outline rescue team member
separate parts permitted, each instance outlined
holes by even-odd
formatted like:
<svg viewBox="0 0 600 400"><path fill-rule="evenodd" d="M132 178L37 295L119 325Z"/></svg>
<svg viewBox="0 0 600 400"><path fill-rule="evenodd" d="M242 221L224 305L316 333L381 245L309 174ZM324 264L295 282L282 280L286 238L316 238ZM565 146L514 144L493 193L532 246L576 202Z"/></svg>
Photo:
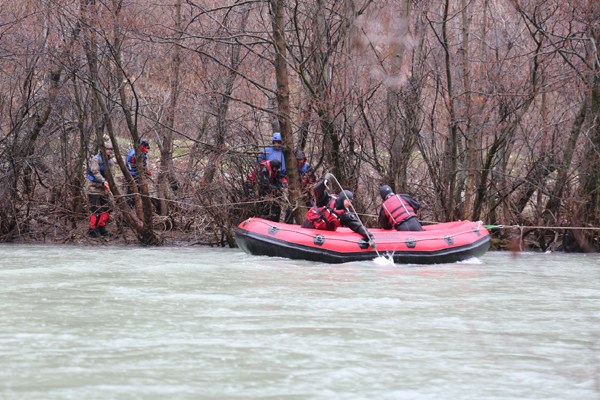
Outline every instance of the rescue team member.
<svg viewBox="0 0 600 400"><path fill-rule="evenodd" d="M398 195L393 192L390 186L385 185L380 188L380 192L383 202L379 215L379 223L382 229L394 229L398 231L422 231L424 230L419 222L415 212L419 210L420 206L420 202L405 194Z"/></svg>
<svg viewBox="0 0 600 400"><path fill-rule="evenodd" d="M310 186L313 182L313 170L311 166L307 163L307 158L304 152L299 150L295 152L297 161L299 177L301 181L301 191L302 195L305 199L305 205L310 208L312 205L311 199L313 194L310 191ZM288 207L286 210L286 214L284 220L285 223L291 224L293 221L292 208ZM284 179L284 183L286 183L285 178Z"/></svg>
<svg viewBox="0 0 600 400"><path fill-rule="evenodd" d="M135 156L135 149L131 149L128 153L126 160L126 164L127 168L131 174L137 181L138 175ZM143 167L146 171L147 175L152 176L151 171L147 167L147 153L149 149L149 143L147 139L140 139L140 149L142 153L143 159Z"/></svg>
<svg viewBox="0 0 600 400"><path fill-rule="evenodd" d="M140 185L140 179L137 170L135 155L135 149L131 149L128 153L126 157L126 166L132 176L137 184ZM147 167L147 153L149 149L149 143L147 139L140 139L140 148L143 158L143 167L147 175L152 176L151 171ZM130 208L133 208L134 205L132 196L133 191L129 183L127 183L127 202Z"/></svg>
<svg viewBox="0 0 600 400"><path fill-rule="evenodd" d="M282 140L280 132L274 132L272 139L272 147L267 147L263 150L265 154L260 154L258 162L270 160L280 160L281 164L280 172L285 176L285 162L283 154L282 145Z"/></svg>
<svg viewBox="0 0 600 400"><path fill-rule="evenodd" d="M369 241L369 246L376 250L376 244L373 236L348 209L353 199L353 192L345 190L336 195L330 195L326 189L328 181L333 178L333 174L327 173L322 181L317 184L314 189L316 204L307 213L306 220L302 223L302 228L315 229L320 229L334 231L340 226L344 226L359 234Z"/></svg>
<svg viewBox="0 0 600 400"><path fill-rule="evenodd" d="M255 188L258 184L258 196L262 197L270 197L274 200L263 202L261 214L267 219L274 222L279 222L281 211L281 207L276 199L281 193L283 184L282 179L282 175L280 169L282 164L278 159L261 161L248 176L246 183L250 197L255 197Z"/></svg>
<svg viewBox="0 0 600 400"><path fill-rule="evenodd" d="M107 233L105 226L110 214L109 200L108 196L109 188L105 173L104 166L101 154L96 154L90 159L89 164L85 190L87 194L90 205L90 228L89 233L91 237L105 236ZM108 163L112 173L113 171L113 166L111 158L113 147L109 141L104 144L107 157L109 158Z"/></svg>
<svg viewBox="0 0 600 400"><path fill-rule="evenodd" d="M313 179L313 170L311 166L307 162L307 157L303 151L297 151L296 154L299 175L303 186L307 186L311 184Z"/></svg>

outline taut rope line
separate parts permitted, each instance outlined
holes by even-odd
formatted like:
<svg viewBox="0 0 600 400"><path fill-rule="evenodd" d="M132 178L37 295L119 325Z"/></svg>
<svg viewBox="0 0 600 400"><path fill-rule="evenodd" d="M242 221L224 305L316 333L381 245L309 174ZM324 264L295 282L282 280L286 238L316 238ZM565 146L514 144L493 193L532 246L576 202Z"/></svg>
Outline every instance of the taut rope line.
<svg viewBox="0 0 600 400"><path fill-rule="evenodd" d="M582 227L560 226L512 225L486 225L481 225L487 229L507 229L511 228L520 229L545 229L550 230L554 229L558 230L562 229L567 230L600 230L600 227ZM273 201L273 199L261 200L255 200L242 202L224 203L220 203L213 205L201 205L170 199L155 197L149 195L137 194L141 197L143 196L158 200L180 204L198 208L209 208L225 206L230 206L250 204L260 203ZM356 213L353 207L352 207L357 217L360 215L370 217L378 217L374 214L360 213ZM436 221L430 221L420 220L421 223L428 224L436 224L441 223ZM126 195L128 194L123 194L119 197L130 197L135 194ZM50 204L43 202L36 202L39 204ZM359 221L363 224L359 217ZM288 204L290 204L288 199Z"/></svg>

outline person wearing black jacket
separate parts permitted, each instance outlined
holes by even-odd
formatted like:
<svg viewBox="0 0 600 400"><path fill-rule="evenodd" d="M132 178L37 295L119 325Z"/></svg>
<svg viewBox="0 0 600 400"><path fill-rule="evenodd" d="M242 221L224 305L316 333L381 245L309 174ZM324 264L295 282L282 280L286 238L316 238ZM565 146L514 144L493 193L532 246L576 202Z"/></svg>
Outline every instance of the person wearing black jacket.
<svg viewBox="0 0 600 400"><path fill-rule="evenodd" d="M420 202L406 194L402 194L398 195L393 192L390 186L385 185L380 188L380 192L383 202L379 215L379 223L382 229L394 229L398 231L422 231L424 230L418 220L416 213L420 208Z"/></svg>
<svg viewBox="0 0 600 400"><path fill-rule="evenodd" d="M255 197L255 187L258 186L258 196L266 199L262 204L261 211L262 215L267 219L274 222L279 222L281 211L281 207L277 198L281 193L283 184L282 181L283 176L280 170L282 164L278 159L261 161L248 176L246 183L247 189L250 197Z"/></svg>
<svg viewBox="0 0 600 400"><path fill-rule="evenodd" d="M301 228L316 229L321 229L335 231L339 226L344 226L359 234L369 241L370 247L374 249L377 247L373 236L349 210L350 204L353 200L353 192L345 190L336 195L332 195L326 190L328 181L333 178L333 174L327 173L322 181L321 181L314 187L315 205L308 210L307 217L303 223Z"/></svg>

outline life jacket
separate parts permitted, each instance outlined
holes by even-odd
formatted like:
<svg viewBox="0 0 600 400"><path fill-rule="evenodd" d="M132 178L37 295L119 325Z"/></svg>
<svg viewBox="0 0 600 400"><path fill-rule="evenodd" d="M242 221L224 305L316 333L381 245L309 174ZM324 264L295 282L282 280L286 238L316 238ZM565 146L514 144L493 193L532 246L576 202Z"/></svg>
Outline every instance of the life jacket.
<svg viewBox="0 0 600 400"><path fill-rule="evenodd" d="M270 181L275 180L279 175L273 171L270 164L270 160L266 160L260 162L255 168L248 176L248 180L252 185L256 184L258 179L260 181L261 177L260 175L266 168L267 177Z"/></svg>
<svg viewBox="0 0 600 400"><path fill-rule="evenodd" d="M271 165L271 160L267 160L269 161L264 161L260 163L261 165L266 166L268 173L268 178L269 180L273 180L276 179L278 174L273 171Z"/></svg>
<svg viewBox="0 0 600 400"><path fill-rule="evenodd" d="M341 218L347 211L346 209L336 210L335 206L338 196L335 195L331 195L331 200L323 207L312 206L307 213L307 219L318 229L334 231L341 226Z"/></svg>
<svg viewBox="0 0 600 400"><path fill-rule="evenodd" d="M106 178L104 168L103 162L102 158L100 154L98 154L93 157L98 157L100 161L100 172L103 177ZM94 177L90 167L88 165L88 174L87 178L96 183L100 183L100 181ZM111 162L109 159L109 166L111 166Z"/></svg>
<svg viewBox="0 0 600 400"><path fill-rule="evenodd" d="M390 222L394 226L404 221L413 216L416 216L414 209L397 194L395 194L383 202L383 207Z"/></svg>
<svg viewBox="0 0 600 400"><path fill-rule="evenodd" d="M131 149L126 157L126 166L130 173L134 178L138 176L135 160L135 149ZM146 153L142 152L141 152L143 156L143 163L144 167L146 166L146 162L147 158Z"/></svg>

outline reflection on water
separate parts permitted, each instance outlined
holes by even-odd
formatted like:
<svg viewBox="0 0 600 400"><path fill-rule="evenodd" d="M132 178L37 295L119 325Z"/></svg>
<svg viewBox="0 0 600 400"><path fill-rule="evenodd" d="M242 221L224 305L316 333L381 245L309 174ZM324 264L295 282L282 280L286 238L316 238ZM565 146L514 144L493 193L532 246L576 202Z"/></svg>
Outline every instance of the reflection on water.
<svg viewBox="0 0 600 400"><path fill-rule="evenodd" d="M197 248L109 248L2 245L0 251L0 399L255 399L600 399L599 323L600 313L600 256L522 253L516 258L507 253L488 252L484 257L457 264L425 266L390 265L367 262L334 265L250 256L238 250Z"/></svg>

